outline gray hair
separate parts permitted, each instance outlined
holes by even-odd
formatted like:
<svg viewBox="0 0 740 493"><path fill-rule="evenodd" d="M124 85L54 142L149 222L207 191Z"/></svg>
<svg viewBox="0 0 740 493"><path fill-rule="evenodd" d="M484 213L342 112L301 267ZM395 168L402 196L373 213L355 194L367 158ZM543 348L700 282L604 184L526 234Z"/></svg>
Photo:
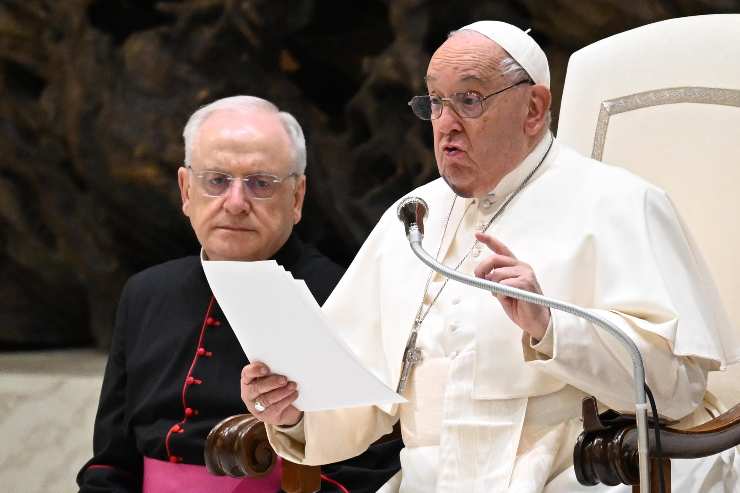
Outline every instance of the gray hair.
<svg viewBox="0 0 740 493"><path fill-rule="evenodd" d="M508 54L499 62L499 66L502 76L507 79L510 83L514 83L520 80L531 80L531 78L524 68L513 58ZM548 110L544 127L545 131L550 129L552 120L551 110Z"/></svg>
<svg viewBox="0 0 740 493"><path fill-rule="evenodd" d="M201 107L190 116L184 128L183 133L185 152L185 165L190 166L195 138L203 122L214 112L220 110L233 110L246 111L261 110L277 114L292 143L295 168L297 173L304 174L306 167L306 147L304 134L300 125L290 113L281 111L272 103L259 97L239 95L220 99Z"/></svg>
<svg viewBox="0 0 740 493"><path fill-rule="evenodd" d="M531 78L527 71L512 57L507 54L499 63L499 68L501 75L511 82L513 83L522 80L531 80Z"/></svg>

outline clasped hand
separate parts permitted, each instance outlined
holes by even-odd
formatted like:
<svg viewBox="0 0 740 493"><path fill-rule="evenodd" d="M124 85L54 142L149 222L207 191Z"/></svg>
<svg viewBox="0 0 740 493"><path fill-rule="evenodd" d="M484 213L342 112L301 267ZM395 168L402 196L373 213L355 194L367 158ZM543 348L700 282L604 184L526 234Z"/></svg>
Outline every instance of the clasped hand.
<svg viewBox="0 0 740 493"><path fill-rule="evenodd" d="M292 426L299 422L302 417L303 413L292 404L298 398L297 383L288 380L285 376L270 373L269 368L262 362L253 362L244 367L241 373L241 397L251 414L264 423L273 425Z"/></svg>
<svg viewBox="0 0 740 493"><path fill-rule="evenodd" d="M493 254L479 263L474 272L477 277L538 294L543 294L535 274L531 266L517 259L508 247L492 236L481 233L476 233L476 239L490 248ZM541 340L544 336L550 321L550 308L526 302L502 295L495 295L499 301L508 317L535 340Z"/></svg>

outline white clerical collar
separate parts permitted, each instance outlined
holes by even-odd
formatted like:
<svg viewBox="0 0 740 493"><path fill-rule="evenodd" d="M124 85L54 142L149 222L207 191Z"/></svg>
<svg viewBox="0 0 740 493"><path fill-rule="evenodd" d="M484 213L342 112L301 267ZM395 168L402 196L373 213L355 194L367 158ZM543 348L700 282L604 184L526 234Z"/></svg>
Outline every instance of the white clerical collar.
<svg viewBox="0 0 740 493"><path fill-rule="evenodd" d="M501 180L492 191L482 196L471 199L483 209L489 208L494 204L499 203L515 191L537 166L542 162L551 146L554 136L548 131L541 139L534 148L520 164L507 174Z"/></svg>

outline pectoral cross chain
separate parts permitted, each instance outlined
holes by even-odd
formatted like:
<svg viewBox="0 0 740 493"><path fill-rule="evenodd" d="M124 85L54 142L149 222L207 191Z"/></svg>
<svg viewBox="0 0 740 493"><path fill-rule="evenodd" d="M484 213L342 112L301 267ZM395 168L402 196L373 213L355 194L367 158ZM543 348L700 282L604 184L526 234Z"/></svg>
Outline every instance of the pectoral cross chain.
<svg viewBox="0 0 740 493"><path fill-rule="evenodd" d="M416 319L404 351L403 361L401 375L397 389L397 393L402 394L405 390L409 377L414 366L422 361L422 353L420 349L416 347L416 343L418 331L418 326L420 325L420 321Z"/></svg>

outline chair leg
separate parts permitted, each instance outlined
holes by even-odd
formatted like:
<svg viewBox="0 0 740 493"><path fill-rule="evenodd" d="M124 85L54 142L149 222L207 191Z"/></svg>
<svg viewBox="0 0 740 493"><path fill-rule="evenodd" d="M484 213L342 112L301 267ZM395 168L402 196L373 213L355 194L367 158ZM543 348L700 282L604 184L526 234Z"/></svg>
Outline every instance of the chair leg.
<svg viewBox="0 0 740 493"><path fill-rule="evenodd" d="M321 487L320 466L309 466L297 464L291 462L283 459L281 485L283 490L287 493L315 493L319 491Z"/></svg>

